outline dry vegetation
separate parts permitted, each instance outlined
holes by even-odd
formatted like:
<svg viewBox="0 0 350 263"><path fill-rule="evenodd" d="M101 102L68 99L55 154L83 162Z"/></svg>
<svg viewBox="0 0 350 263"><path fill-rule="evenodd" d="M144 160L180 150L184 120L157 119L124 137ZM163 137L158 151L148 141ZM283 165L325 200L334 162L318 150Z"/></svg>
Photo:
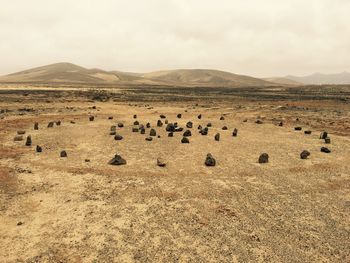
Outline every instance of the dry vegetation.
<svg viewBox="0 0 350 263"><path fill-rule="evenodd" d="M98 87L59 85L49 86L7 84L0 89L0 262L350 262L350 87L338 86L287 88L246 88L232 89L145 87ZM172 138L168 137L164 127L155 126L162 113L169 122L177 122L186 129L186 122L193 121L189 144L181 144L182 132L175 132ZM132 133L135 113L140 124L150 123L160 136L146 142L150 129L146 129L146 134ZM116 130L124 139L117 142L110 134L110 126L122 122L125 126ZM127 165L115 166L107 164L117 152L127 161ZM216 167L208 167L203 164L208 152L216 159ZM198 133L197 125L205 126L212 123L207 137ZM319 138L321 131L328 131L332 143L327 144ZM258 164L259 155L265 152L269 154L269 164ZM26 131L23 141L13 141L19 130ZM300 152L307 149L311 154L307 160L300 159ZM157 158L163 158L167 167L157 167ZM49 121L61 121L61 125L47 128ZM32 146L25 146L25 137L31 134ZM320 147L328 147L332 153L321 153ZM238 137L231 136L233 128L238 128ZM214 141L214 135L219 132L221 141ZM37 144L44 150L39 154L35 150ZM62 150L67 152L67 158L59 157ZM39 123L39 130L33 130L35 121ZM312 135L305 135L304 130L312 130ZM294 131L297 126L302 127L302 131ZM94 121L89 121L89 116L95 116ZM255 123L258 118L263 124Z"/></svg>

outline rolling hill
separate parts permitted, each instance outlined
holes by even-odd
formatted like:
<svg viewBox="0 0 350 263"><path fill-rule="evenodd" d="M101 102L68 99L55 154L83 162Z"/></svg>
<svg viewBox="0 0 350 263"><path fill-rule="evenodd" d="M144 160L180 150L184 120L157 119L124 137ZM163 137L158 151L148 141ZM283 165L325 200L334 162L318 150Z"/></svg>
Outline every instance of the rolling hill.
<svg viewBox="0 0 350 263"><path fill-rule="evenodd" d="M181 86L200 87L236 87L259 86L272 86L277 84L268 81L248 76L240 75L217 70L203 69L186 69L161 71L146 73L135 73L116 71L106 71L99 69L89 69L69 63L56 63L19 72L0 77L0 82L33 83L58 83L109 84L122 84L139 85L143 84L156 85Z"/></svg>
<svg viewBox="0 0 350 263"><path fill-rule="evenodd" d="M311 75L301 77L293 76L286 76L286 78L295 81L305 84L313 84L317 85L330 84L350 84L350 73L348 72L341 72L343 73L333 74L329 74L315 73Z"/></svg>

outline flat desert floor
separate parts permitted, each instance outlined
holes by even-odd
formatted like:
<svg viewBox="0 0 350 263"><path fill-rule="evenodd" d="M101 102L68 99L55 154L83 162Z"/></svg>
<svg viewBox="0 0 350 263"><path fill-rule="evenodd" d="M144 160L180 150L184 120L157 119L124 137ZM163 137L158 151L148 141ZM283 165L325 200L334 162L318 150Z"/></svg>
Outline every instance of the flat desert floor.
<svg viewBox="0 0 350 263"><path fill-rule="evenodd" d="M289 100L280 97L261 100L237 96L222 98L221 94L192 94L183 99L183 94L147 94L141 99L139 93L128 90L116 92L114 99L105 94L89 95L89 91L56 90L44 92L40 89L2 89L0 106L0 262L317 262L350 262L350 102L331 99L301 99ZM175 132L173 137L168 137L164 126L156 127L161 114L170 123L177 122L185 131L188 120L194 123L188 145L181 142L183 132ZM146 128L146 135L131 131L136 120L141 124L150 123L159 135L146 142L150 129ZM110 134L110 127L122 122L125 127L115 129L124 138L118 142ZM115 166L107 164L118 153L127 161L127 165ZM206 167L203 162L209 152L216 160L216 167ZM269 163L259 165L258 160L261 153L269 153ZM199 134L198 125L205 127L208 123L212 123L207 136ZM319 138L322 131L327 131L331 140L329 145ZM302 160L299 155L304 149L311 153L308 159ZM25 131L22 141L14 141L17 131ZM163 158L167 167L157 167L157 158ZM48 128L49 121L61 121L61 125ZM28 134L32 139L32 146L24 146ZM328 147L332 153L320 152L321 147ZM36 145L42 146L42 153L36 153ZM67 158L59 157L62 150L67 152ZM238 129L237 137L231 136L234 128ZM213 140L216 133L220 133L220 141ZM39 130L34 130L34 122L39 123ZM313 131L310 135L303 134L305 130ZM302 127L301 131L294 131L296 126ZM94 122L88 119L94 115Z"/></svg>

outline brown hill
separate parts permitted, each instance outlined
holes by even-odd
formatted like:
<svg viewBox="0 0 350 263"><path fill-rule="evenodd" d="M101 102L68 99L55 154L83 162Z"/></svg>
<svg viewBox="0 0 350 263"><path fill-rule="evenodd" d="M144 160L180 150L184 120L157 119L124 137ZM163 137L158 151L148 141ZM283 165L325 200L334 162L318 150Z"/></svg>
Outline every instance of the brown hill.
<svg viewBox="0 0 350 263"><path fill-rule="evenodd" d="M264 80L281 85L288 86L299 86L303 85L303 84L294 80L293 80L286 78L278 77L274 77L276 78L264 78Z"/></svg>

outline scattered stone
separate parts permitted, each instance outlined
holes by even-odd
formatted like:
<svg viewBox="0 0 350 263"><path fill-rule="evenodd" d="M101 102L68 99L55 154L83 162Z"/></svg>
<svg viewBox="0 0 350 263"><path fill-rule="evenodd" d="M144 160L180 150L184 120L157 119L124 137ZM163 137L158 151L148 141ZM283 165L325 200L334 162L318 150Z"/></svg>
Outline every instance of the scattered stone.
<svg viewBox="0 0 350 263"><path fill-rule="evenodd" d="M135 120L137 117L136 113L133 117Z"/></svg>
<svg viewBox="0 0 350 263"><path fill-rule="evenodd" d="M17 135L14 137L14 141L23 141L23 136L21 135Z"/></svg>
<svg viewBox="0 0 350 263"><path fill-rule="evenodd" d="M39 128L39 123L36 122L34 125L34 130L38 130Z"/></svg>
<svg viewBox="0 0 350 263"><path fill-rule="evenodd" d="M306 150L305 150L301 152L300 157L302 159L306 159L310 156L310 152Z"/></svg>
<svg viewBox="0 0 350 263"><path fill-rule="evenodd" d="M208 133L208 127L206 127L199 132L203 135L207 135Z"/></svg>
<svg viewBox="0 0 350 263"><path fill-rule="evenodd" d="M120 155L116 154L108 163L110 165L125 165L127 163L125 159L123 159Z"/></svg>
<svg viewBox="0 0 350 263"><path fill-rule="evenodd" d="M114 138L114 139L118 141L118 140L122 140L123 138L124 137L118 134L116 134Z"/></svg>
<svg viewBox="0 0 350 263"><path fill-rule="evenodd" d="M32 144L32 140L30 134L28 137L27 135L25 146L31 146Z"/></svg>
<svg viewBox="0 0 350 263"><path fill-rule="evenodd" d="M17 226L20 226L24 224L24 223L20 221L20 222L17 223Z"/></svg>
<svg viewBox="0 0 350 263"><path fill-rule="evenodd" d="M282 121L280 123L279 121L279 126L282 127L284 125Z"/></svg>
<svg viewBox="0 0 350 263"><path fill-rule="evenodd" d="M177 118L182 118L182 114L177 114Z"/></svg>
<svg viewBox="0 0 350 263"><path fill-rule="evenodd" d="M237 137L238 131L235 127L235 129L233 131L232 135L233 137Z"/></svg>
<svg viewBox="0 0 350 263"><path fill-rule="evenodd" d="M96 109L96 106L92 106L92 109Z"/></svg>
<svg viewBox="0 0 350 263"><path fill-rule="evenodd" d="M61 125L61 121L57 121L56 124L56 126L60 126Z"/></svg>
<svg viewBox="0 0 350 263"><path fill-rule="evenodd" d="M183 137L181 141L181 143L189 143L189 139L187 137Z"/></svg>
<svg viewBox="0 0 350 263"><path fill-rule="evenodd" d="M183 130L183 128L181 127L176 127L174 131L175 132L182 132Z"/></svg>
<svg viewBox="0 0 350 263"><path fill-rule="evenodd" d="M160 167L165 167L166 165L165 161L161 158L158 158L157 161L157 165Z"/></svg>
<svg viewBox="0 0 350 263"><path fill-rule="evenodd" d="M259 163L268 163L269 159L269 155L266 153L262 153L264 154L261 154L258 160Z"/></svg>
<svg viewBox="0 0 350 263"><path fill-rule="evenodd" d="M198 130L202 130L202 126L200 124L198 127Z"/></svg>
<svg viewBox="0 0 350 263"><path fill-rule="evenodd" d="M145 134L146 132L145 128L143 126L142 128L141 126L140 131L141 134Z"/></svg>
<svg viewBox="0 0 350 263"><path fill-rule="evenodd" d="M184 137L188 137L192 135L190 130L186 130L183 134Z"/></svg>
<svg viewBox="0 0 350 263"><path fill-rule="evenodd" d="M150 132L150 136L156 136L156 130L155 129L151 129Z"/></svg>
<svg viewBox="0 0 350 263"><path fill-rule="evenodd" d="M309 130L307 130L303 132L305 133L303 134L309 135L313 132Z"/></svg>
<svg viewBox="0 0 350 263"><path fill-rule="evenodd" d="M113 120L113 117L111 116L108 117L109 120Z"/></svg>
<svg viewBox="0 0 350 263"><path fill-rule="evenodd" d="M19 135L23 135L27 132L23 130L20 130L16 132L18 133L17 134Z"/></svg>
<svg viewBox="0 0 350 263"><path fill-rule="evenodd" d="M320 139L326 139L328 137L328 133L324 131L324 133L323 131L320 135Z"/></svg>
<svg viewBox="0 0 350 263"><path fill-rule="evenodd" d="M168 135L168 137L173 137L173 135L174 137L173 132L169 132Z"/></svg>
<svg viewBox="0 0 350 263"><path fill-rule="evenodd" d="M202 115L200 113L198 116L198 119L201 119L202 117Z"/></svg>
<svg viewBox="0 0 350 263"><path fill-rule="evenodd" d="M64 149L62 152L61 150L60 157L62 158L66 158L67 157L67 153Z"/></svg>
<svg viewBox="0 0 350 263"><path fill-rule="evenodd" d="M193 127L193 123L189 121L188 123L187 121L186 127L188 128L192 128Z"/></svg>
<svg viewBox="0 0 350 263"><path fill-rule="evenodd" d="M243 122L247 122L248 120L249 119L244 119ZM260 122L259 124L261 124Z"/></svg>
<svg viewBox="0 0 350 263"><path fill-rule="evenodd" d="M173 132L175 129L175 125L171 123L169 123L168 125L167 123L166 130L168 132Z"/></svg>
<svg viewBox="0 0 350 263"><path fill-rule="evenodd" d="M158 120L157 123L157 127L162 127L163 125L162 121L160 120Z"/></svg>
<svg viewBox="0 0 350 263"><path fill-rule="evenodd" d="M331 153L331 150L326 147L321 147L321 152L326 153Z"/></svg>
<svg viewBox="0 0 350 263"><path fill-rule="evenodd" d="M150 128L151 126L152 125L148 122L146 125L146 128Z"/></svg>
<svg viewBox="0 0 350 263"><path fill-rule="evenodd" d="M206 157L205 164L207 166L214 166L216 165L216 161L213 156L209 153L208 153Z"/></svg>
<svg viewBox="0 0 350 263"><path fill-rule="evenodd" d="M70 121L71 124L75 124L75 121Z"/></svg>
<svg viewBox="0 0 350 263"><path fill-rule="evenodd" d="M166 118L165 123L166 124L168 124L168 120Z"/></svg>
<svg viewBox="0 0 350 263"><path fill-rule="evenodd" d="M212 123L208 123L207 126L208 127L212 127Z"/></svg>
<svg viewBox="0 0 350 263"><path fill-rule="evenodd" d="M227 126L223 126L222 129L223 130L228 130L228 127Z"/></svg>
<svg viewBox="0 0 350 263"><path fill-rule="evenodd" d="M135 120L134 125L139 125L139 123L140 122L136 121Z"/></svg>
<svg viewBox="0 0 350 263"><path fill-rule="evenodd" d="M327 137L324 139L326 144L330 144L331 142L331 141L330 137Z"/></svg>
<svg viewBox="0 0 350 263"><path fill-rule="evenodd" d="M145 140L148 141L152 141L154 139L151 137L146 137Z"/></svg>
<svg viewBox="0 0 350 263"><path fill-rule="evenodd" d="M132 130L132 132L139 132L139 128L137 127L133 127Z"/></svg>
<svg viewBox="0 0 350 263"><path fill-rule="evenodd" d="M220 120L225 120L224 116L222 116L221 115Z"/></svg>
<svg viewBox="0 0 350 263"><path fill-rule="evenodd" d="M160 116L161 119L166 119L166 116L162 114Z"/></svg>
<svg viewBox="0 0 350 263"><path fill-rule="evenodd" d="M220 141L220 133L217 133L214 138L215 138L215 141Z"/></svg>
<svg viewBox="0 0 350 263"><path fill-rule="evenodd" d="M263 122L262 121L258 119L258 121L257 119L255 123L258 124L263 124Z"/></svg>
<svg viewBox="0 0 350 263"><path fill-rule="evenodd" d="M116 131L116 126L114 125L110 127L110 131Z"/></svg>
<svg viewBox="0 0 350 263"><path fill-rule="evenodd" d="M85 162L90 162L90 159L85 159Z"/></svg>
<svg viewBox="0 0 350 263"><path fill-rule="evenodd" d="M110 135L112 136L116 135L116 131L110 131Z"/></svg>
<svg viewBox="0 0 350 263"><path fill-rule="evenodd" d="M42 151L42 147L38 145L36 147L36 152L41 153Z"/></svg>
<svg viewBox="0 0 350 263"><path fill-rule="evenodd" d="M54 122L49 122L47 127L50 128L52 128L54 126Z"/></svg>
<svg viewBox="0 0 350 263"><path fill-rule="evenodd" d="M95 116L94 118L94 116L90 116L89 119L89 121L94 121Z"/></svg>

